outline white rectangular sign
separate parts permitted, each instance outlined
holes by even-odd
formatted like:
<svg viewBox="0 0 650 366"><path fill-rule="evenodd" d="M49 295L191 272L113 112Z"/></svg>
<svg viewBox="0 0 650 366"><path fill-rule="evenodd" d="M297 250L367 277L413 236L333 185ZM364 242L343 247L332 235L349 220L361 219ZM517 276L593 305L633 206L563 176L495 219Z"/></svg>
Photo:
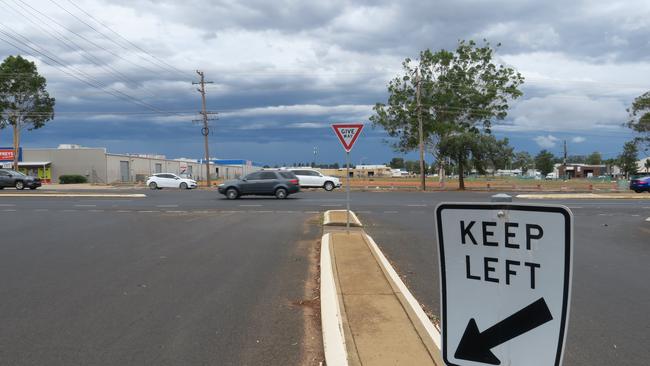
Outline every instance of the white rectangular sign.
<svg viewBox="0 0 650 366"><path fill-rule="evenodd" d="M569 209L563 206L549 205L443 203L437 207L436 213L441 279L442 345L443 357L447 365L467 366L496 365L561 366L569 309L572 269L572 239L573 217Z"/></svg>

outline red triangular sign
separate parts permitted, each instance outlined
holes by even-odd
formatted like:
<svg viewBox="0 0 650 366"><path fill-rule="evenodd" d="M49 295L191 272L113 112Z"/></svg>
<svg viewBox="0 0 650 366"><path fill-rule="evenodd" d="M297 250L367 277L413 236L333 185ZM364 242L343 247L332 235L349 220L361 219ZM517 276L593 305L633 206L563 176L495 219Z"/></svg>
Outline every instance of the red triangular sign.
<svg viewBox="0 0 650 366"><path fill-rule="evenodd" d="M347 153L350 152L353 146L361 132L363 128L364 124L333 124L332 127Z"/></svg>

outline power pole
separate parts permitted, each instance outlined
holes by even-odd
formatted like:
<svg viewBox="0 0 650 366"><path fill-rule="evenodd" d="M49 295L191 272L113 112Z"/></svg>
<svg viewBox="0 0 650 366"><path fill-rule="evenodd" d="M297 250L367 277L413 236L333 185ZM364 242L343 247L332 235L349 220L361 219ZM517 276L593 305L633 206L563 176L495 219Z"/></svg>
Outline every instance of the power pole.
<svg viewBox="0 0 650 366"><path fill-rule="evenodd" d="M210 130L209 131L208 120L209 122L208 114L216 114L216 112L207 112L206 107L206 97L205 84L214 83L211 81L205 81L204 72L197 70L196 72L200 77L200 81L191 83L194 85L200 85L200 89L196 89L201 93L202 101L202 110L199 112L202 116L203 128L202 126L201 132L204 137L205 158L206 170L206 176L207 184L208 188L211 187L210 168L210 163L209 146L208 137Z"/></svg>
<svg viewBox="0 0 650 366"><path fill-rule="evenodd" d="M568 179L567 178L567 147L566 140L564 140L563 158L564 176L564 180Z"/></svg>
<svg viewBox="0 0 650 366"><path fill-rule="evenodd" d="M425 183L424 148L423 133L423 124L421 114L421 105L420 101L421 89L421 80L420 71L419 67L416 71L416 95L417 111L417 115L419 127L419 144L420 164L421 186L421 190L425 191L426 188Z"/></svg>

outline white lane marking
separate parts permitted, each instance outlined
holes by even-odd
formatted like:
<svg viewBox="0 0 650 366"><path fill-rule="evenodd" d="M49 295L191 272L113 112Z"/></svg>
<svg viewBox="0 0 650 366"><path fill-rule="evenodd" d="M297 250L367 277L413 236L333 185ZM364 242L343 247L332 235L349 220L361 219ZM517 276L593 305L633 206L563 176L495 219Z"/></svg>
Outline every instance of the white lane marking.
<svg viewBox="0 0 650 366"><path fill-rule="evenodd" d="M121 213L127 213L132 211L126 210L118 210L114 212Z"/></svg>
<svg viewBox="0 0 650 366"><path fill-rule="evenodd" d="M425 204L408 204L407 207L427 207L427 205Z"/></svg>
<svg viewBox="0 0 650 366"><path fill-rule="evenodd" d="M208 214L213 212L211 211L203 210L205 211L193 211L194 213L203 214Z"/></svg>
<svg viewBox="0 0 650 366"><path fill-rule="evenodd" d="M78 207L95 207L98 205L90 204L76 204L73 206Z"/></svg>
<svg viewBox="0 0 650 366"><path fill-rule="evenodd" d="M49 209L46 209L40 208L38 209L34 209L35 212L42 212L49 211Z"/></svg>
<svg viewBox="0 0 650 366"><path fill-rule="evenodd" d="M88 212L104 212L104 210L100 209L90 209L92 210L88 210Z"/></svg>
<svg viewBox="0 0 650 366"><path fill-rule="evenodd" d="M650 217L649 217L644 221L650 222Z"/></svg>
<svg viewBox="0 0 650 366"><path fill-rule="evenodd" d="M139 210L136 212L143 213L154 213L159 212L161 211L153 210Z"/></svg>
<svg viewBox="0 0 650 366"><path fill-rule="evenodd" d="M255 211L251 211L249 212L256 213L272 213L275 211L269 210L256 210L258 211L253 210Z"/></svg>
<svg viewBox="0 0 650 366"><path fill-rule="evenodd" d="M172 208L180 206L176 204L168 204L166 205L156 205L156 207L165 208Z"/></svg>
<svg viewBox="0 0 650 366"><path fill-rule="evenodd" d="M279 210L281 211L275 211L278 213L294 213L297 211L285 211Z"/></svg>
<svg viewBox="0 0 650 366"><path fill-rule="evenodd" d="M187 213L187 211L183 210L167 210L163 212L170 213Z"/></svg>
<svg viewBox="0 0 650 366"><path fill-rule="evenodd" d="M572 206L568 206L568 208L573 209L581 209L584 207Z"/></svg>
<svg viewBox="0 0 650 366"><path fill-rule="evenodd" d="M15 212L18 210L12 209L5 209L2 211L7 212Z"/></svg>
<svg viewBox="0 0 650 366"><path fill-rule="evenodd" d="M309 214L317 214L321 212L317 211L304 211L304 213Z"/></svg>
<svg viewBox="0 0 650 366"><path fill-rule="evenodd" d="M263 205L259 204L241 204L238 206L243 207L260 207Z"/></svg>
<svg viewBox="0 0 650 366"><path fill-rule="evenodd" d="M372 212L370 211L356 211L357 213L362 214L369 214Z"/></svg>
<svg viewBox="0 0 650 366"><path fill-rule="evenodd" d="M399 212L397 211L385 211L382 213L389 214L396 214Z"/></svg>
<svg viewBox="0 0 650 366"><path fill-rule="evenodd" d="M65 210L61 210L61 212L75 212L79 210L71 209L63 209Z"/></svg>
<svg viewBox="0 0 650 366"><path fill-rule="evenodd" d="M13 204L0 204L0 207L14 207L17 205Z"/></svg>
<svg viewBox="0 0 650 366"><path fill-rule="evenodd" d="M639 217L642 215L637 214L633 214L630 216L635 217Z"/></svg>

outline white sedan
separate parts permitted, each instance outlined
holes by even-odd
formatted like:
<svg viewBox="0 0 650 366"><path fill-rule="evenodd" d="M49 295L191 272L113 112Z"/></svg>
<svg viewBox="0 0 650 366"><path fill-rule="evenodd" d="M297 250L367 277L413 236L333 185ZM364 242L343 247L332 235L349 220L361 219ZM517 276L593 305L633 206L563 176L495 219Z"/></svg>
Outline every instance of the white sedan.
<svg viewBox="0 0 650 366"><path fill-rule="evenodd" d="M195 180L187 178L183 178L175 174L169 173L159 173L153 175L147 179L146 184L151 189L173 188L188 189L192 189L197 187L197 183Z"/></svg>

